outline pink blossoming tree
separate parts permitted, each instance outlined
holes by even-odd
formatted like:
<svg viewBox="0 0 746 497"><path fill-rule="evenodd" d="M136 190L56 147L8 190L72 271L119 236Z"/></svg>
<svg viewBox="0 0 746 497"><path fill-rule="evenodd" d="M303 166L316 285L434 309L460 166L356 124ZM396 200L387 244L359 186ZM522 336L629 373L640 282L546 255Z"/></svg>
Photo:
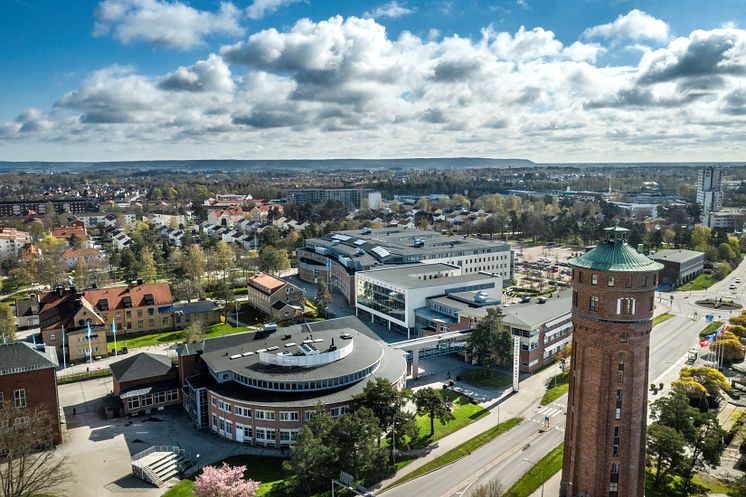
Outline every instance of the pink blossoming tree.
<svg viewBox="0 0 746 497"><path fill-rule="evenodd" d="M195 497L254 497L260 482L252 480L244 480L243 475L246 470L246 466L237 466L233 467L223 462L221 467L207 466L203 469L201 474L196 478L193 493Z"/></svg>

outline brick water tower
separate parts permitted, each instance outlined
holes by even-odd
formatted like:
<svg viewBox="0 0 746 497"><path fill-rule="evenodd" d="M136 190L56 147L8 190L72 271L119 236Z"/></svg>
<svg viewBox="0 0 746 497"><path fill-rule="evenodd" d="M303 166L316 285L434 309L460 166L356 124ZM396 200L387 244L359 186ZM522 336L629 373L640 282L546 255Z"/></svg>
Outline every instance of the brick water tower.
<svg viewBox="0 0 746 497"><path fill-rule="evenodd" d="M560 497L642 497L644 493L649 349L649 337L652 327L654 295L661 266L627 244L627 229L615 226L605 229L606 240L585 254L569 261L573 269L572 319L574 326L562 478Z"/></svg>

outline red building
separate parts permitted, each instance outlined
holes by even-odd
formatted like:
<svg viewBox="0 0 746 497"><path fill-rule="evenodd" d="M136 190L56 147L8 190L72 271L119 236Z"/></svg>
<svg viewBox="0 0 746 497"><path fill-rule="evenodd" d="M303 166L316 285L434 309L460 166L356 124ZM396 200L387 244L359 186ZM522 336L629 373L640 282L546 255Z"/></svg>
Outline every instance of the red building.
<svg viewBox="0 0 746 497"><path fill-rule="evenodd" d="M54 424L52 430L55 443L61 443L61 429L59 415L59 405L55 370L58 366L56 354L53 347L41 346L37 349L34 345L24 342L13 342L6 344L0 343L0 408L7 406L13 406L21 410L31 410L40 408L46 411ZM24 423L23 416L19 416L15 421L20 425Z"/></svg>
<svg viewBox="0 0 746 497"><path fill-rule="evenodd" d="M569 261L573 268L572 320L574 326L563 466L560 497L638 497L644 495L649 346L654 304L654 293L658 283L658 273L662 265L639 253L626 243L627 229L616 226L606 229L607 240L587 253Z"/></svg>

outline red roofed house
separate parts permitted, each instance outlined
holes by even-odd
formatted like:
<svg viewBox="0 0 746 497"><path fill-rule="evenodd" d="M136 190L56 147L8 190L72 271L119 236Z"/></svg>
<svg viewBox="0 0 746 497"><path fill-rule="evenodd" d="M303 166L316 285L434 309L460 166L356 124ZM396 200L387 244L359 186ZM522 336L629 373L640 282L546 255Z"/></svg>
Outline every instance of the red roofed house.
<svg viewBox="0 0 746 497"><path fill-rule="evenodd" d="M74 268L78 261L82 259L89 267L104 263L105 261L105 256L101 251L95 248L85 248L77 249L71 248L66 250L63 254L68 269Z"/></svg>
<svg viewBox="0 0 746 497"><path fill-rule="evenodd" d="M91 351L94 356L107 354L107 339L112 338L111 325L115 323L118 342L117 346L121 347L128 336L164 331L173 329L173 298L168 283L146 284L138 283L137 285L79 291L73 289L58 288L51 292L40 292L38 305L39 323L44 344L56 346L60 355L63 351L62 327L65 332L64 343L65 355L72 361L88 358L88 346L87 329L89 322L92 330Z"/></svg>
<svg viewBox="0 0 746 497"><path fill-rule="evenodd" d="M305 292L300 288L285 281L263 273L260 273L247 281L248 303L253 307L271 316L276 321L284 321L296 319L302 317L305 303Z"/></svg>
<svg viewBox="0 0 746 497"><path fill-rule="evenodd" d="M266 221L267 218L270 212L274 209L278 210L281 216L284 211L284 207L280 204L270 203L266 203L268 204L258 205L252 208L249 212L255 220L262 221Z"/></svg>
<svg viewBox="0 0 746 497"><path fill-rule="evenodd" d="M246 214L242 208L238 206L231 206L223 209L211 210L208 214L208 223L220 226L232 226L238 223L246 217Z"/></svg>
<svg viewBox="0 0 746 497"><path fill-rule="evenodd" d="M64 239L68 241L68 243L72 243L74 237L87 242L89 239L85 227L76 225L74 226L65 226L57 228L53 228L51 232L52 236L57 238Z"/></svg>

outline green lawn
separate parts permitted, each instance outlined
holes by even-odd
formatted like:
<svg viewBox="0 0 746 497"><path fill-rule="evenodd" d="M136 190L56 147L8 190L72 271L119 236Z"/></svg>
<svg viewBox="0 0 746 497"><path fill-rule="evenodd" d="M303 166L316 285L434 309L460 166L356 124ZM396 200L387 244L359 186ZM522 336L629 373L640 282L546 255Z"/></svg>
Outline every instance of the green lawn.
<svg viewBox="0 0 746 497"><path fill-rule="evenodd" d="M463 371L461 375L467 383L480 387L490 389L494 389L506 387L512 383L512 379L510 375L494 371L491 373L485 368L474 368Z"/></svg>
<svg viewBox="0 0 746 497"><path fill-rule="evenodd" d="M562 469L563 449L563 444L561 444L541 459L526 473L505 493L505 497L528 497L546 481Z"/></svg>
<svg viewBox="0 0 746 497"><path fill-rule="evenodd" d="M239 309L239 321L250 326L263 324L272 321L271 316L267 315L251 306L248 304L243 304ZM230 316L235 317L235 312L232 312Z"/></svg>
<svg viewBox="0 0 746 497"><path fill-rule="evenodd" d="M653 323L652 325L654 326L674 317L674 315L669 313L663 313L653 318Z"/></svg>
<svg viewBox="0 0 746 497"><path fill-rule="evenodd" d="M549 404L568 392L569 386L569 373L560 373L547 381L547 390L541 400L539 405L547 405Z"/></svg>
<svg viewBox="0 0 746 497"><path fill-rule="evenodd" d="M239 455L237 456L232 456L224 460L230 465L243 465L247 467L244 477L248 479L253 479L262 482L258 490L256 496L266 495L271 490L273 486L281 482L284 478L284 474L282 468L282 463L283 459L274 457L247 455ZM194 497L192 492L194 484L192 478L183 480L166 492L162 497ZM223 461L213 464L220 465Z"/></svg>
<svg viewBox="0 0 746 497"><path fill-rule="evenodd" d="M690 291L703 290L708 288L718 281L711 275L705 274L701 274L693 280L683 285L676 288L675 291Z"/></svg>
<svg viewBox="0 0 746 497"><path fill-rule="evenodd" d="M706 335L710 334L714 332L722 326L723 322L718 321L714 321L703 329L699 334L699 337L702 338Z"/></svg>
<svg viewBox="0 0 746 497"><path fill-rule="evenodd" d="M645 495L648 497L664 497L683 496L683 482L681 477L669 475L663 479L658 487L654 486L655 477L653 472L649 470L646 473ZM692 486L689 495L698 495L708 493L728 494L732 489L730 486L717 480L706 481L698 475L694 475Z"/></svg>
<svg viewBox="0 0 746 497"><path fill-rule="evenodd" d="M391 488L438 469L459 459L488 443L517 425L524 420L522 418L512 418L499 424L472 438L402 477L387 488Z"/></svg>
<svg viewBox="0 0 746 497"><path fill-rule="evenodd" d="M184 330L172 331L154 334L150 334L127 339L127 347L131 349L154 345L178 342L181 342L185 340ZM236 327L228 323L209 326L205 331L204 338L213 338L219 336L243 332L251 330L251 328L241 327ZM117 347L121 349L124 344L124 336L122 332L118 333ZM114 350L114 343L111 339L108 344L108 348L110 352Z"/></svg>
<svg viewBox="0 0 746 497"><path fill-rule="evenodd" d="M452 401L452 413L455 419L443 425L438 419L435 419L435 433L432 437L430 434L430 419L428 415L421 416L419 414L416 419L420 434L420 438L410 444L414 448L420 448L425 447L446 436L481 418L489 413L489 411L474 403L469 398L449 390L443 390L440 392Z"/></svg>

